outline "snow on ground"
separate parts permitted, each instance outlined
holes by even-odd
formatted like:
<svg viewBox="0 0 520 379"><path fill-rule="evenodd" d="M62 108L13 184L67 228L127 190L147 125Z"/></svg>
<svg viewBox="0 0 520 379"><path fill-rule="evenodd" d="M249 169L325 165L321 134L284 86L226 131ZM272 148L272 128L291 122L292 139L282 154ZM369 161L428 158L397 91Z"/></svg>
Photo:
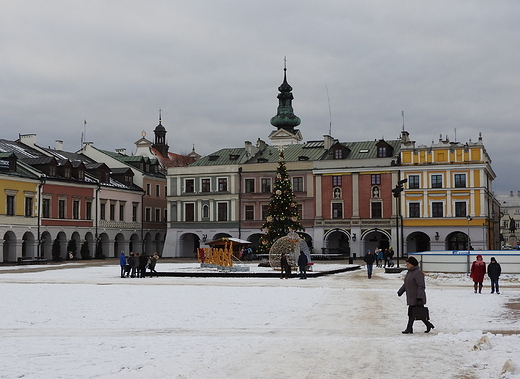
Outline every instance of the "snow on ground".
<svg viewBox="0 0 520 379"><path fill-rule="evenodd" d="M363 378L496 378L507 379L520 378L520 331L518 325L520 294L519 275L508 275L502 282L502 295L490 295L488 281L483 294L474 295L470 280L466 275L448 274L427 274L428 305L435 329L429 334L422 333L425 326L416 322L413 335L403 335L407 310L404 298L396 295L404 274L387 274L377 268L371 280L367 279L365 269L305 280L268 278L120 278L118 265L85 265L80 263L45 267L43 271L34 272L34 267L19 268L15 271L0 270L0 295L3 316L0 323L1 355L0 378L173 378L177 379L206 378ZM187 264L161 262L157 267L162 271L185 269Z"/></svg>

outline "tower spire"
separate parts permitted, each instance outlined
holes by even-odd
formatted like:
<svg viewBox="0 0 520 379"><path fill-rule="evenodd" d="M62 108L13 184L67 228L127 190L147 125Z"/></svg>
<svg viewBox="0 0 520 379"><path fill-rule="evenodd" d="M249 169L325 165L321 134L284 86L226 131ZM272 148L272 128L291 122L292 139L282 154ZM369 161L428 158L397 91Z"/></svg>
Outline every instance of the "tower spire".
<svg viewBox="0 0 520 379"><path fill-rule="evenodd" d="M279 93L277 97L279 99L279 103L276 116L271 118L270 123L274 126L279 129L277 130L284 129L293 134L297 132L294 128L300 124L301 122L300 118L295 115L292 105L293 96L292 92L292 88L287 81L287 61L285 56L284 59L284 72L283 83L278 87Z"/></svg>

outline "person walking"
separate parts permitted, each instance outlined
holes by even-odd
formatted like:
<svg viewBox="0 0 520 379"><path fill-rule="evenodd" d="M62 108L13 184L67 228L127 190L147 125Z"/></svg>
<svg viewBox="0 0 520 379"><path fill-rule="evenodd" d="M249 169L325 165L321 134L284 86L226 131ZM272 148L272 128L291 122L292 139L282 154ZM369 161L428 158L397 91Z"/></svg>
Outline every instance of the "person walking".
<svg viewBox="0 0 520 379"><path fill-rule="evenodd" d="M159 256L156 251L150 258L148 266L150 271L150 276L153 276L154 272L158 277L157 272L155 269L157 262L159 258Z"/></svg>
<svg viewBox="0 0 520 379"><path fill-rule="evenodd" d="M146 267L148 263L148 256L143 252L142 252L139 257L138 262L139 267L138 268L138 277L144 278L146 275Z"/></svg>
<svg viewBox="0 0 520 379"><path fill-rule="evenodd" d="M125 252L121 252L120 255L120 260L121 274L121 278L123 278L125 277L125 273L127 261L124 253Z"/></svg>
<svg viewBox="0 0 520 379"><path fill-rule="evenodd" d="M302 251L301 251L298 259L298 263L300 274L300 279L307 279L306 273L308 262L308 260L306 254Z"/></svg>
<svg viewBox="0 0 520 379"><path fill-rule="evenodd" d="M376 259L375 254L372 253L371 250L368 250L366 256L365 254L364 261L366 262L367 272L368 277L370 280L372 275L373 269L373 264Z"/></svg>
<svg viewBox="0 0 520 379"><path fill-rule="evenodd" d="M419 307L424 307L427 301L426 296L424 274L419 268L417 259L413 257L409 257L406 262L408 271L404 279L404 283L397 292L399 297L403 295L406 291L406 297L408 308L408 323L406 329L401 333L406 334L413 334L413 325L415 318L414 313L420 311ZM429 333L431 329L435 328L433 324L429 321L427 314L420 319L426 325L426 329L425 333Z"/></svg>
<svg viewBox="0 0 520 379"><path fill-rule="evenodd" d="M470 272L470 276L473 280L474 284L474 293L477 294L477 286L478 288L478 293L481 294L483 283L484 277L486 273L486 265L483 259L482 255L478 254L475 261L472 264Z"/></svg>
<svg viewBox="0 0 520 379"><path fill-rule="evenodd" d="M376 249L377 265L377 267L382 267L383 263L384 254L383 253L383 249L378 249L380 248Z"/></svg>
<svg viewBox="0 0 520 379"><path fill-rule="evenodd" d="M499 277L501 274L501 267L494 257L491 258L491 263L489 264L487 268L487 272L491 282L491 294L492 294L496 291L497 294L500 294L499 287Z"/></svg>
<svg viewBox="0 0 520 379"><path fill-rule="evenodd" d="M135 254L132 252L131 251L128 260L128 262L130 266L130 277L134 278L136 275L136 268L138 264L137 261L136 254Z"/></svg>
<svg viewBox="0 0 520 379"><path fill-rule="evenodd" d="M280 262L281 268L281 272L280 279L283 279L284 277L284 272L285 274L285 279L288 279L291 274L291 267L289 263L288 262L287 257L285 253L282 253Z"/></svg>

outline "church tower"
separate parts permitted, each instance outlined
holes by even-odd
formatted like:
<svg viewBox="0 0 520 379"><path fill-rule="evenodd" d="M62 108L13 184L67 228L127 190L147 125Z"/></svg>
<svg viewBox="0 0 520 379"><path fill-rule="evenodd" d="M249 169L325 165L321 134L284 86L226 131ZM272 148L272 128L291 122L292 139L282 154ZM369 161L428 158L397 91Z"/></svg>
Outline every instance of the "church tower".
<svg viewBox="0 0 520 379"><path fill-rule="evenodd" d="M159 113L159 123L154 130L155 139L155 143L152 145L152 149L153 148L160 152L163 157L168 158L168 155L169 147L166 143L166 130L162 124L162 119L161 110Z"/></svg>
<svg viewBox="0 0 520 379"><path fill-rule="evenodd" d="M284 61L284 74L283 83L278 87L279 93L277 97L279 100L279 104L277 110L277 114L271 118L270 123L278 129L272 132L268 137L273 145L279 145L299 143L303 138L299 130L295 129L301 122L300 118L295 115L292 105L293 96L292 91L292 87L287 83L286 66Z"/></svg>

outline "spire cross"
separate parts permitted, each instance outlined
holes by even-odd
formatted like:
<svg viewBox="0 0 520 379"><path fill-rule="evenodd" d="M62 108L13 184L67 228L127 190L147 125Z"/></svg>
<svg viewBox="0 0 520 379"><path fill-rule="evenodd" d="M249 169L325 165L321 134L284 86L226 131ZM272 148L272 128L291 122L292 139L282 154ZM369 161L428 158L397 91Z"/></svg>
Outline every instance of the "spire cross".
<svg viewBox="0 0 520 379"><path fill-rule="evenodd" d="M159 109L159 123L163 122L162 121L162 109Z"/></svg>

